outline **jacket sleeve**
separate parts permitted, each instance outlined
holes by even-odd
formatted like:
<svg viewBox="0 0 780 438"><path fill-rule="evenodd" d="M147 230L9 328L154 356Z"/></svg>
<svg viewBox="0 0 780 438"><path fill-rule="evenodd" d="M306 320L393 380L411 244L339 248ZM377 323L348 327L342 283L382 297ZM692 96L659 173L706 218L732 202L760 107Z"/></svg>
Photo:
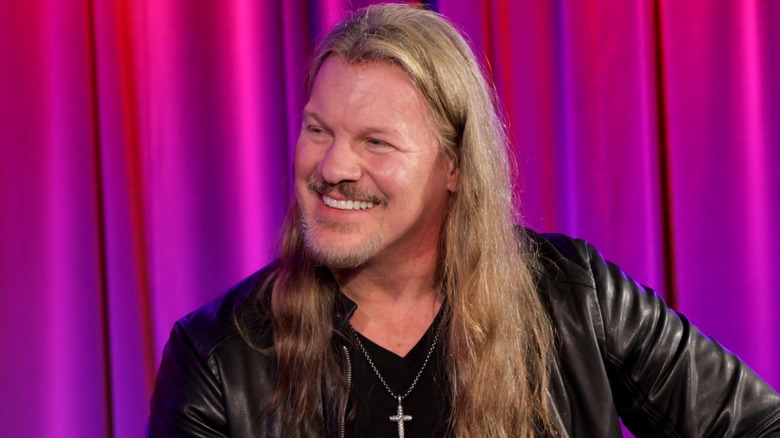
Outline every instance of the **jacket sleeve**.
<svg viewBox="0 0 780 438"><path fill-rule="evenodd" d="M604 331L604 354L616 407L625 425L637 436L708 437L751 437L780 436L780 396L745 364L713 340L705 336L683 316L667 308L662 299L652 291L637 284L616 266L605 261L595 249L588 247L587 253L595 284Z"/></svg>
<svg viewBox="0 0 780 438"><path fill-rule="evenodd" d="M146 432L147 437L223 437L228 436L221 385L217 377L217 366L213 359L200 354L194 347L181 323L176 323L164 350L150 406L151 410Z"/></svg>

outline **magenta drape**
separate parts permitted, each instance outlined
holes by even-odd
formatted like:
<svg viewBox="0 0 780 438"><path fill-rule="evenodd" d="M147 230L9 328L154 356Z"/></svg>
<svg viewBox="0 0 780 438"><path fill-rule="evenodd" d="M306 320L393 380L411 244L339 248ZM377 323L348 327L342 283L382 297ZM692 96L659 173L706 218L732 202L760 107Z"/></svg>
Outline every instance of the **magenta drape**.
<svg viewBox="0 0 780 438"><path fill-rule="evenodd" d="M0 428L5 436L138 436L143 430L156 366L173 322L272 259L290 193L289 174L303 97L306 60L313 43L348 11L372 2L339 0L248 1L166 0L7 0L0 3L0 293L0 346L3 353ZM780 298L777 291L780 236L775 218L780 214L780 67L780 3L772 0L716 1L605 0L585 1L442 0L425 4L451 18L467 35L496 85L516 156L518 209L529 226L541 231L558 231L587 239L639 280L659 290L675 308L746 361L775 388L780 387Z"/></svg>

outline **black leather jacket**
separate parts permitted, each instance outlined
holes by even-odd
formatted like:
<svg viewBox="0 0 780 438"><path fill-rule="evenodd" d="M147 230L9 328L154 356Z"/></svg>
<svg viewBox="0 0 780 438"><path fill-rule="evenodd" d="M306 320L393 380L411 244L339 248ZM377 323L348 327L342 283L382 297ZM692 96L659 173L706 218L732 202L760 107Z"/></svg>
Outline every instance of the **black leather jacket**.
<svg viewBox="0 0 780 438"><path fill-rule="evenodd" d="M780 396L732 354L702 334L681 315L671 312L654 292L635 283L615 265L605 262L597 251L582 241L558 235L530 235L540 251L540 290L548 304L557 335L558 359L553 369L550 397L565 436L620 437L619 415L636 436L709 437L735 437L780 436ZM277 435L279 422L275 413L265 415L261 410L274 385L276 358L251 348L238 333L231 319L235 309L255 298L260 285L271 269L267 267L237 285L223 296L177 322L165 348L152 401L147 436L158 437L261 437ZM272 344L268 321L258 313L255 322L262 343ZM334 323L338 327L344 324L356 306L346 299ZM312 431L308 435L339 435L339 418L330 418L328 432Z"/></svg>

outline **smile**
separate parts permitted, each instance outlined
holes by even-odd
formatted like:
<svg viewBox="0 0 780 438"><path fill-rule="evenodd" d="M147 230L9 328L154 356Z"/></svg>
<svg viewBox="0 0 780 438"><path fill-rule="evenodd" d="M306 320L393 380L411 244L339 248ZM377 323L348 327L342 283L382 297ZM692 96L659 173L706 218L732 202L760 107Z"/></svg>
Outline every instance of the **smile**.
<svg viewBox="0 0 780 438"><path fill-rule="evenodd" d="M349 200L336 200L325 195L323 195L322 198L323 202L329 207L343 210L363 210L371 208L374 206L374 203L369 201Z"/></svg>

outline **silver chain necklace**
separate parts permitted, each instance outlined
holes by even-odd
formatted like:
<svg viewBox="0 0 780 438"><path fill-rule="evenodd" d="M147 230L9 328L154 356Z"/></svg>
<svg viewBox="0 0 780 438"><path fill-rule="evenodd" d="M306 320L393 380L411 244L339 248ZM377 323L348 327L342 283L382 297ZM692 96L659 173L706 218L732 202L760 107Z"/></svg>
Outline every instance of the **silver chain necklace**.
<svg viewBox="0 0 780 438"><path fill-rule="evenodd" d="M424 361L424 362L408 390L402 395L396 395L391 389L383 377L378 370L359 338L358 334L352 325L349 324L350 328L359 347L374 372L391 396L399 401L396 415L389 417L389 420L398 423L398 430L399 438L404 438L404 422L412 420L412 416L403 414L402 400L408 396L415 387L421 375L425 369L434 350L437 343L441 328L441 324L438 325L436 331L433 341Z"/></svg>

